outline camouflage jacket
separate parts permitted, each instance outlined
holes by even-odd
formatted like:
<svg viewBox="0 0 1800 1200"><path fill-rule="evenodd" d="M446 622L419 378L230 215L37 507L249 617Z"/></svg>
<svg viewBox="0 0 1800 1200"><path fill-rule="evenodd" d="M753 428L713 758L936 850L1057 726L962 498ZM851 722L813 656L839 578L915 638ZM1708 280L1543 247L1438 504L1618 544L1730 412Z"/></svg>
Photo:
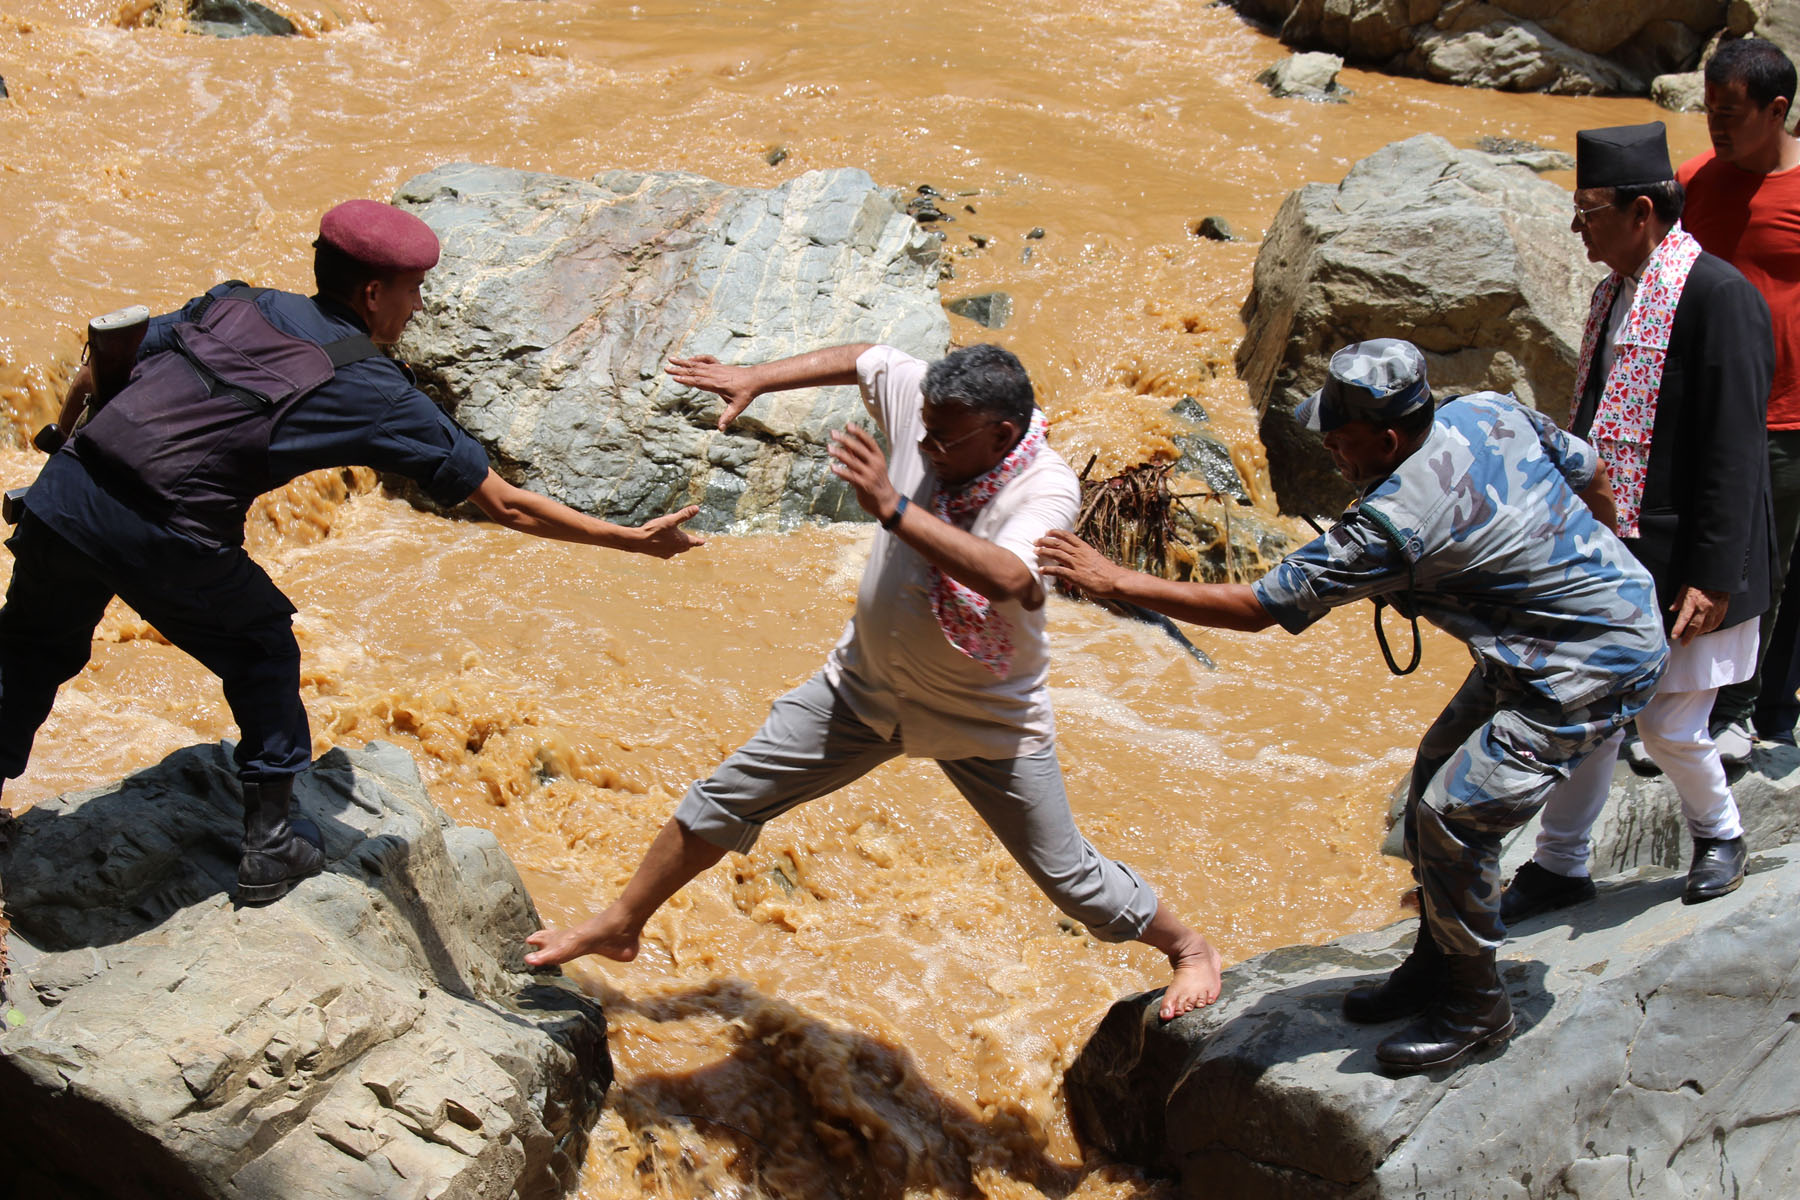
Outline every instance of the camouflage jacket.
<svg viewBox="0 0 1800 1200"><path fill-rule="evenodd" d="M1404 615L1422 617L1468 644L1479 670L1498 687L1531 694L1566 709L1660 677L1668 652L1651 577L1617 538L1594 518L1576 492L1592 481L1598 459L1594 449L1508 397L1489 392L1456 398L1441 406L1426 441L1388 477L1369 487L1333 529L1293 553L1254 586L1258 600L1285 629L1298 634L1337 605L1384 596Z"/></svg>

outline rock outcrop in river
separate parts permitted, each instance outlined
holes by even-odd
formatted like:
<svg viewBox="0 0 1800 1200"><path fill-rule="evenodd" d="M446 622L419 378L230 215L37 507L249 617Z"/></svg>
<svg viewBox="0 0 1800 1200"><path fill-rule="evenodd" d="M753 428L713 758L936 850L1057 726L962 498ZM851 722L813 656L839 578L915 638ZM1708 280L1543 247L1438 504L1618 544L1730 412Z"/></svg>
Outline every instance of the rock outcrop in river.
<svg viewBox="0 0 1800 1200"><path fill-rule="evenodd" d="M865 520L852 492L828 472L827 430L866 416L853 387L788 392L758 399L728 433L717 431L718 398L677 386L662 371L671 355L711 354L728 363L751 363L845 342L886 342L928 359L943 355L950 331L936 288L939 242L903 212L900 199L854 168L809 173L771 190L735 188L689 174L612 172L589 181L465 164L440 168L405 184L396 197L435 228L443 242L443 259L426 284L426 306L401 345L425 384L488 449L509 480L605 518L634 523L692 502L702 506L698 529L787 527L809 518Z"/></svg>
<svg viewBox="0 0 1800 1200"><path fill-rule="evenodd" d="M1530 170L1476 150L1459 150L1439 136L1421 135L1390 145L1355 164L1340 184L1312 183L1290 194L1271 223L1256 259L1252 291L1242 310L1247 332L1236 354L1236 367L1257 407L1272 480L1282 512L1306 514L1336 513L1351 495L1316 436L1292 421L1293 407L1323 382L1331 353L1348 342L1380 336L1405 336L1424 351L1436 395L1488 389L1512 393L1562 420L1573 388L1581 328L1591 290L1600 275L1569 228L1569 193Z"/></svg>
<svg viewBox="0 0 1800 1200"><path fill-rule="evenodd" d="M1752 855L1748 882L1733 895L1695 907L1681 905L1682 876L1657 870L1603 884L1596 902L1521 923L1499 956L1520 1029L1499 1055L1488 1052L1458 1069L1394 1079L1377 1072L1373 1048L1398 1026L1351 1026L1339 1013L1343 993L1396 967L1411 944L1411 924L1312 946L1275 950L1230 968L1220 1004L1165 1024L1156 1016L1154 995L1119 1001L1075 1061L1066 1081L1072 1115L1085 1138L1123 1159L1173 1172L1182 1197L1279 1197L1285 1200L1416 1200L1566 1200L1636 1196L1788 1200L1800 1178L1800 1118L1793 1101L1800 1040L1800 846Z"/></svg>
<svg viewBox="0 0 1800 1200"><path fill-rule="evenodd" d="M1688 840L1667 781L1638 779L1621 763L1596 838L1597 901L1519 923L1499 957L1521 1028L1501 1055L1482 1054L1459 1070L1393 1080L1377 1072L1373 1047L1396 1026L1354 1027L1339 1014L1343 992L1394 968L1410 947L1413 922L1312 947L1278 949L1231 968L1219 1007L1164 1025L1155 1015L1154 994L1117 1003L1068 1073L1071 1110L1084 1136L1124 1159L1177 1172L1184 1197L1265 1196L1370 1200L1449 1196L1464 1200L1568 1200L1629 1195L1787 1200L1800 1176L1800 1117L1790 1083L1800 1062L1800 823L1800 750L1759 750L1754 769L1734 779L1753 853L1747 883L1731 896L1691 908L1680 903ZM1528 854L1536 822L1516 836L1503 863L1507 876Z"/></svg>
<svg viewBox="0 0 1800 1200"><path fill-rule="evenodd" d="M1238 11L1277 30L1283 42L1300 48L1338 54L1354 64L1456 84L1512 90L1576 94L1645 94L1655 76L1691 69L1707 41L1736 11L1751 9L1759 0L1633 0L1628 3L1548 3L1536 0L1232 0ZM1760 0L1763 7L1777 7L1790 0Z"/></svg>
<svg viewBox="0 0 1800 1200"><path fill-rule="evenodd" d="M455 826L429 801L410 756L380 743L358 753L329 752L300 781L297 798L324 835L328 868L270 907L235 909L229 898L242 819L230 758L220 747L191 747L117 784L38 805L23 815L13 847L0 860L12 933L0 1028L0 1194L86 1198L439 1197L497 1200L560 1197L574 1181L612 1070L599 1006L557 976L522 974L521 941L539 922L516 873L490 833Z"/></svg>

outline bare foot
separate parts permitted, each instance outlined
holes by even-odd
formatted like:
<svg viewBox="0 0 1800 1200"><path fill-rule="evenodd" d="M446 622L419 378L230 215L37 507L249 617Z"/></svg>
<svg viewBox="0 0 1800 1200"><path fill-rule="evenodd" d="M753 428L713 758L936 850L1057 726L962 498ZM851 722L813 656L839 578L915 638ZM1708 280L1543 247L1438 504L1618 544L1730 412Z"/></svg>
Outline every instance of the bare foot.
<svg viewBox="0 0 1800 1200"><path fill-rule="evenodd" d="M529 967L540 968L558 965L588 954L597 954L621 962L633 961L639 952L639 935L637 930L624 928L613 915L610 908L571 930L540 929L527 937L527 944L539 948L523 957Z"/></svg>
<svg viewBox="0 0 1800 1200"><path fill-rule="evenodd" d="M1222 960L1215 948L1201 935L1194 933L1192 941L1184 944L1168 957L1174 969L1173 977L1165 992L1159 1014L1163 1020L1170 1020L1195 1008L1208 1006L1217 1000L1221 991Z"/></svg>

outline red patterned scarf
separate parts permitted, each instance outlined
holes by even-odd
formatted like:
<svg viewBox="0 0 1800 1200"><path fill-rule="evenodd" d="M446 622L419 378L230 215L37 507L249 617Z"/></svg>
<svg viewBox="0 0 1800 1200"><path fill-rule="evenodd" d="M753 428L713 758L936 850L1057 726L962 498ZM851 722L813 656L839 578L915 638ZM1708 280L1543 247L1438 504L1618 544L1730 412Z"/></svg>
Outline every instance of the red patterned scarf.
<svg viewBox="0 0 1800 1200"><path fill-rule="evenodd" d="M1010 621L993 610L993 602L932 566L931 604L933 613L950 644L1002 679L1009 673L1014 649ZM1018 476L1045 449L1047 423L1042 410L1034 409L1027 433L1000 463L976 478L956 488L939 488L934 501L935 514L947 522L966 531L979 513L1006 484Z"/></svg>
<svg viewBox="0 0 1800 1200"><path fill-rule="evenodd" d="M1617 531L1620 537L1637 537L1655 417L1674 314L1689 273L1701 251L1700 244L1677 223L1651 254L1615 344L1615 358L1606 379L1589 437L1608 467L1618 516ZM1576 408L1583 397L1623 279L1616 271L1596 287L1585 329L1575 388Z"/></svg>

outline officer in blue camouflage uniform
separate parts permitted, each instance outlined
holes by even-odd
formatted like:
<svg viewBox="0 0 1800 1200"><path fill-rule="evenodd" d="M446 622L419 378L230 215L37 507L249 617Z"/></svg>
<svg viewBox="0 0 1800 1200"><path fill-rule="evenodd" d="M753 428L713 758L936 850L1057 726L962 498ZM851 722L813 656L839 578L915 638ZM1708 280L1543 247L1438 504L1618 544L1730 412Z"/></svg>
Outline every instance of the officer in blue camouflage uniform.
<svg viewBox="0 0 1800 1200"><path fill-rule="evenodd" d="M1349 1020L1372 1023L1421 1014L1420 1019L1378 1046L1377 1059L1391 1072L1417 1071L1453 1063L1471 1050L1509 1037L1515 1022L1494 959L1506 933L1499 917L1498 852L1502 836L1531 818L1552 786L1643 707L1665 667L1667 648L1651 578L1610 530L1611 493L1594 449L1509 397L1487 392L1450 399L1434 413L1422 354L1407 341L1380 339L1350 345L1332 357L1327 383L1296 411L1299 421L1320 433L1339 470L1362 494L1333 529L1287 557L1256 585L1178 583L1124 570L1069 534L1050 534L1038 544L1044 571L1097 598L1119 598L1193 623L1252 631L1277 623L1296 635L1337 606L1380 596L1407 617L1421 617L1468 643L1475 667L1419 745L1405 816L1405 848L1421 887L1422 924L1412 953L1386 982L1352 990L1343 1005Z"/></svg>

